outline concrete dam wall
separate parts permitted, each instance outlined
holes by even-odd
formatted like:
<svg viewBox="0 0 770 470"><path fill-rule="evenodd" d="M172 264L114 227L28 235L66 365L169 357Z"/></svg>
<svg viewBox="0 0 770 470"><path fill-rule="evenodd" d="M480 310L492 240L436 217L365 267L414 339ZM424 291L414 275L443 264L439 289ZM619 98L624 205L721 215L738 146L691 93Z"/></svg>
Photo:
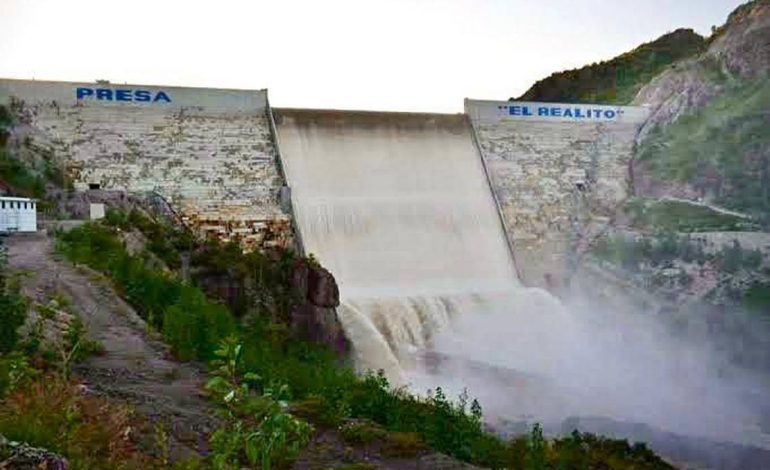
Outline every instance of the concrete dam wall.
<svg viewBox="0 0 770 470"><path fill-rule="evenodd" d="M248 246L289 245L291 237L290 220L278 203L282 182L271 132L266 90L228 90L126 85L0 80L0 103L8 105L16 118L18 131L26 134L32 144L63 162L78 191L91 187L140 193L155 191L164 196L193 228L228 239L237 238Z"/></svg>
<svg viewBox="0 0 770 470"><path fill-rule="evenodd" d="M566 275L583 244L597 233L630 194L629 169L636 133L647 117L646 108L548 103L506 102L466 100L465 109L473 124L489 173L492 187L497 197L524 283L528 285L545 286L547 276L557 282Z"/></svg>

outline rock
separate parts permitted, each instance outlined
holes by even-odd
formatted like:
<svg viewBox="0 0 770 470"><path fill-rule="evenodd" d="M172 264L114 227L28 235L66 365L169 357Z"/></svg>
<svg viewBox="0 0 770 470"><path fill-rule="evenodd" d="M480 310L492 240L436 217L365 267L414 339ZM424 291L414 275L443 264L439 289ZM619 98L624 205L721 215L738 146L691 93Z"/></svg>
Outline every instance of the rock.
<svg viewBox="0 0 770 470"><path fill-rule="evenodd" d="M349 344L334 309L339 305L339 291L336 281L331 273L322 267L304 260L298 260L294 265L291 275L291 283L300 300L298 304L292 309L291 316L292 327L297 335L310 341L327 344L339 355L343 356L349 349Z"/></svg>
<svg viewBox="0 0 770 470"><path fill-rule="evenodd" d="M310 302L316 306L333 308L339 306L339 290L336 281L330 272L324 268L319 266L311 266L309 270L308 281L308 290L307 297Z"/></svg>
<svg viewBox="0 0 770 470"><path fill-rule="evenodd" d="M292 327L297 334L306 339L313 342L326 344L332 348L338 356L344 356L349 349L348 341L345 335L342 327L338 320L334 309L321 307L307 303L294 308L292 312Z"/></svg>
<svg viewBox="0 0 770 470"><path fill-rule="evenodd" d="M760 78L766 75L770 69L770 2L766 0L759 0L744 5L736 9L730 16L725 26L717 34L709 49L709 54L715 58L721 63L733 74L746 79Z"/></svg>
<svg viewBox="0 0 770 470"><path fill-rule="evenodd" d="M23 443L8 440L4 436L0 435L0 456L2 459L1 468L12 468L18 470L64 470L68 467L67 460L61 456L45 449L33 447Z"/></svg>
<svg viewBox="0 0 770 470"><path fill-rule="evenodd" d="M676 65L657 77L649 84L642 88L635 99L634 104L648 106L651 111L649 118L642 127L637 138L637 142L641 142L655 127L668 125L676 121L684 114L704 106L712 99L720 94L721 87L708 81L706 66L699 60L691 60Z"/></svg>
<svg viewBox="0 0 770 470"><path fill-rule="evenodd" d="M291 275L291 285L301 299L307 299L308 295L308 285L309 267L308 263L303 260L299 260L295 262Z"/></svg>

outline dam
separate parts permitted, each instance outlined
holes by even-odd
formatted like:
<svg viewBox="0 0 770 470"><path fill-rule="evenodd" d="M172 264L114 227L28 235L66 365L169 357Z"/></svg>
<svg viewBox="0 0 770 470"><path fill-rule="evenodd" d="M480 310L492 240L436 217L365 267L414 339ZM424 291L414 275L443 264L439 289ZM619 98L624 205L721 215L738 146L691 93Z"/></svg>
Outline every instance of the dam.
<svg viewBox="0 0 770 470"><path fill-rule="evenodd" d="M603 229L631 192L627 175L636 133L648 114L644 108L548 103L466 100L463 115L288 109L271 109L266 90L230 90L157 86L0 80L0 101L14 116L13 138L23 147L63 166L79 194L95 188L141 194L152 192L162 195L193 230L256 250L297 245L331 271L339 283L342 304L336 312L352 345L357 369L384 369L393 382L420 392L442 385L454 397L466 387L483 403L485 416L557 423L571 416L604 416L651 424L677 432L741 443L763 438L754 428L753 416L730 405L741 401L732 390L716 387L687 349L666 343L653 327L623 312L606 314L594 308L568 310L542 287L566 277L584 244Z"/></svg>

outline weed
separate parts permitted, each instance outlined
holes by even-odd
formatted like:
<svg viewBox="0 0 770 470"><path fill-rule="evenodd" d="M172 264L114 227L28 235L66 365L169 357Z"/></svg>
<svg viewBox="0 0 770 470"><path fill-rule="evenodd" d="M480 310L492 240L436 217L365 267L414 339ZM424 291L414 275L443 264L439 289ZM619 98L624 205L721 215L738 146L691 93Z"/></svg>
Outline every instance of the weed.
<svg viewBox="0 0 770 470"><path fill-rule="evenodd" d="M81 395L77 386L53 376L21 387L6 397L5 405L0 411L0 433L12 440L23 442L36 447L41 447L65 456L70 462L72 469L134 469L149 468L150 462L138 452L129 438L133 424L133 416L128 408L112 405L103 399Z"/></svg>
<svg viewBox="0 0 770 470"><path fill-rule="evenodd" d="M220 416L226 423L214 432L211 438L213 454L212 461L215 468L219 470L241 468L241 462L245 461L254 468L258 466L264 470L285 466L293 460L308 441L313 429L310 425L289 414L288 397L288 388L285 384L264 388L261 395L256 393L255 385L261 381L257 375L249 372L242 373L241 362L242 347L233 336L223 341L216 354L214 375L206 385L221 407Z"/></svg>
<svg viewBox="0 0 770 470"><path fill-rule="evenodd" d="M169 438L164 425L161 421L157 421L154 426L153 433L154 443L159 455L159 460L161 465L166 466L169 464Z"/></svg>
<svg viewBox="0 0 770 470"><path fill-rule="evenodd" d="M30 367L26 356L17 352L0 356L0 398L6 394L15 390L19 387L26 384L32 380L38 375L36 370Z"/></svg>
<svg viewBox="0 0 770 470"><path fill-rule="evenodd" d="M369 445L377 441L381 441L385 438L386 432L381 427L370 421L366 420L359 420L349 422L340 427L340 434L343 440L348 444L355 447Z"/></svg>
<svg viewBox="0 0 770 470"><path fill-rule="evenodd" d="M381 450L382 454L389 457L404 458L413 458L426 449L425 445L422 441L417 433L413 432L393 432L387 434Z"/></svg>
<svg viewBox="0 0 770 470"><path fill-rule="evenodd" d="M71 373L73 364L81 361L91 355L96 354L100 354L104 351L101 344L86 338L86 332L83 323L77 315L74 315L71 320L61 342L57 346L57 350L59 357L59 368L65 380L69 380Z"/></svg>
<svg viewBox="0 0 770 470"><path fill-rule="evenodd" d="M10 277L6 271L6 256L5 251L0 250L0 354L12 351L17 345L19 338L18 329L25 323L27 308L27 303L20 293L19 284L17 279Z"/></svg>

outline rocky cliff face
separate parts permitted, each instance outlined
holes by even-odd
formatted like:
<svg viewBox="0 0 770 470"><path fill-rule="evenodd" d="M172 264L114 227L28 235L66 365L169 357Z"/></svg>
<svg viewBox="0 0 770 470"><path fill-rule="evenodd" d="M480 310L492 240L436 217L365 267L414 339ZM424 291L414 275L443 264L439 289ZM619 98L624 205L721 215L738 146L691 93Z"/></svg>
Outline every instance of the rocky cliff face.
<svg viewBox="0 0 770 470"><path fill-rule="evenodd" d="M309 262L305 259L299 259L293 266L291 277L291 283L294 290L298 293L299 301L291 311L291 322L294 329L301 337L331 346L340 357L345 356L349 349L349 344L342 327L336 315L335 308L339 306L339 291L336 281L331 273L319 265Z"/></svg>
<svg viewBox="0 0 770 470"><path fill-rule="evenodd" d="M743 5L731 14L725 26L716 31L706 54L712 57L722 64L731 73L743 78L749 79L765 77L770 67L770 1L764 0L759 0Z"/></svg>

